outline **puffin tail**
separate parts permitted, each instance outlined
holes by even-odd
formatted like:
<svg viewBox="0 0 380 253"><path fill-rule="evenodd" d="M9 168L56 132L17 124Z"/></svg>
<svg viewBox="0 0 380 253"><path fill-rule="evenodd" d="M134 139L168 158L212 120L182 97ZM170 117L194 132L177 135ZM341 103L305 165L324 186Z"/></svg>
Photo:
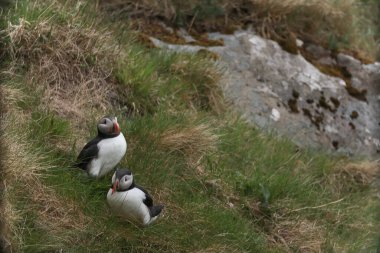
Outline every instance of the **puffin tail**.
<svg viewBox="0 0 380 253"><path fill-rule="evenodd" d="M164 207L163 205L156 205L158 206L154 206L150 207L150 211L151 217L155 217L159 215Z"/></svg>
<svg viewBox="0 0 380 253"><path fill-rule="evenodd" d="M82 162L78 162L78 161L76 162L71 164L70 167L71 168L79 168L83 170L86 170L86 164Z"/></svg>

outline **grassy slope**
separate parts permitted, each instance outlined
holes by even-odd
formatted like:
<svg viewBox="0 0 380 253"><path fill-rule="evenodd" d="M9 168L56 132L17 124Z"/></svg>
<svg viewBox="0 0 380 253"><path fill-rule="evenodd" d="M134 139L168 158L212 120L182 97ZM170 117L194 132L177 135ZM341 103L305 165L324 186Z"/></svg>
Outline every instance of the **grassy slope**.
<svg viewBox="0 0 380 253"><path fill-rule="evenodd" d="M52 106L45 98L63 99L49 90L56 88L54 82L61 81L62 89L73 89L76 80L67 80L59 76L48 83L44 69L33 68L47 59L54 59L55 53L62 49L54 42L55 28L68 32L89 28L113 30L108 36L117 36L118 30L109 24L93 23L94 13L89 16L88 7L68 10L56 2L45 5L27 1L19 1L17 9L12 9L7 17L14 24L20 24L19 16L28 21L23 30L25 40L11 41L8 36L1 39L7 46L14 45L16 53L10 54L2 66L7 103L5 144L8 151L5 194L7 206L4 214L8 220L8 239L17 251L38 252L62 249L66 252L246 252L280 252L284 251L307 252L378 252L376 233L379 228L375 210L379 207L370 184L376 165L371 164L347 165L348 161L309 151L299 150L288 141L264 134L246 124L223 107L216 85L218 74L210 61L197 56L171 54L141 47L131 42L130 36L123 34L117 37L121 46L119 55L99 54L97 50L82 52L86 57L75 58L84 68L79 70L92 76L99 63L106 69L113 69L111 76L95 76L106 81L95 84L114 83L106 89L118 89L117 105L111 108L109 104L83 104L83 117ZM156 201L166 205L163 215L157 223L148 228L138 228L112 215L105 202L105 196L110 184L110 176L97 181L90 179L80 171L68 168L85 141L95 134L95 124L97 116L111 112L118 116L123 131L129 144L127 154L122 163L133 171L138 183L146 187ZM30 43L30 47L21 48L22 43ZM40 75L38 83L31 78ZM13 137L19 141L12 144Z"/></svg>
<svg viewBox="0 0 380 253"><path fill-rule="evenodd" d="M276 41L286 50L292 53L297 53L296 37L307 43L319 44L334 51L342 51L351 54L365 61L370 61L379 56L379 44L380 34L378 26L379 20L379 10L380 6L378 0L354 0L346 1L324 0L286 0L282 1L254 0L193 0L184 2L179 0L167 0L164 4L156 0L99 0L100 6L109 11L114 12L118 18L124 16L145 20L149 18L164 21L172 26L182 26L195 35L199 32L212 31L220 31L228 33L248 25L252 26L258 34ZM143 32L157 36L161 33L150 29L149 25L144 28Z"/></svg>

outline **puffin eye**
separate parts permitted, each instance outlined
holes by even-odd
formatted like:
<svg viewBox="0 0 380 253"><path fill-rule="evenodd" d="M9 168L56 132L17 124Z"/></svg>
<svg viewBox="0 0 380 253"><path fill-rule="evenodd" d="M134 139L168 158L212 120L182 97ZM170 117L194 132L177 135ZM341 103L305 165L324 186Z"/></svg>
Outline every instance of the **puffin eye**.
<svg viewBox="0 0 380 253"><path fill-rule="evenodd" d="M126 176L125 179L126 182L128 180Z"/></svg>

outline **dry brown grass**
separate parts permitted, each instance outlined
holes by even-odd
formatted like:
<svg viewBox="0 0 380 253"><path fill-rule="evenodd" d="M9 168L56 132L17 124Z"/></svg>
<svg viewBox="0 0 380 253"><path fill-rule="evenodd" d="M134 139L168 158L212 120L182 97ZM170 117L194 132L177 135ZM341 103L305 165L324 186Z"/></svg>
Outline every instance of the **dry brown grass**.
<svg viewBox="0 0 380 253"><path fill-rule="evenodd" d="M23 247L22 234L24 229L20 219L30 212L37 214L35 225L50 235L51 242L60 245L64 243L76 243L78 239L75 233L84 230L91 221L73 201L59 196L54 189L47 186L43 183L43 178L52 168L51 164L44 162L46 158L27 141L27 123L31 118L30 111L18 109L18 103L30 97L24 90L36 91L32 95L42 94L39 105L32 105L39 107L43 111L52 111L64 118L71 119L83 128L83 122L91 119L88 114L95 117L102 115L118 101L115 82L111 77L112 71L120 51L118 44L112 38L110 31L102 30L95 24L83 24L83 20L77 20L77 16L73 15L67 23L55 22L54 17L47 20L40 18L33 22L22 19L16 24L9 23L7 28L2 34L7 42L4 49L11 61L10 66L1 73L10 81L1 87L4 94L1 101L7 111L2 117L2 146L6 152L4 168L2 172L2 179L4 184L2 196L4 200L1 206L1 218L5 221L1 231L4 235L4 242L8 249L18 251ZM23 82L28 86L25 90L18 89L11 82ZM27 209L19 210L19 202L26 202ZM20 69L26 77L19 81ZM62 8L57 4L53 8Z"/></svg>
<svg viewBox="0 0 380 253"><path fill-rule="evenodd" d="M235 248L236 247L231 246L215 244L205 249L200 250L192 252L193 253L227 253L241 252Z"/></svg>
<svg viewBox="0 0 380 253"><path fill-rule="evenodd" d="M12 252L12 250L16 252L18 251L19 246L22 243L21 232L19 228L16 224L21 221L21 217L20 213L9 200L9 196L8 195L5 187L4 186L3 203L1 209L1 218L3 221L3 229L2 227L1 232L3 243L3 252Z"/></svg>
<svg viewBox="0 0 380 253"><path fill-rule="evenodd" d="M179 152L183 154L187 158L189 165L194 166L199 164L204 155L209 153L215 151L218 139L217 135L213 133L210 126L205 124L201 124L194 126L185 128L181 126L170 128L163 133L160 138L160 145L164 148L168 149L172 152Z"/></svg>
<svg viewBox="0 0 380 253"><path fill-rule="evenodd" d="M335 192L339 194L342 193L353 190L353 188L362 187L366 187L372 184L375 180L380 178L380 166L379 162L371 161L365 161L361 162L344 164L339 164L336 168L332 175L327 179L330 186L334 188Z"/></svg>
<svg viewBox="0 0 380 253"><path fill-rule="evenodd" d="M38 226L57 238L57 242L73 242L76 240L75 231L83 231L91 220L85 215L74 202L59 197L52 188L47 187L43 182L43 175L49 172L53 167L44 161L44 156L27 142L26 133L20 131L25 118L23 115L18 115L14 109L4 115L3 128L7 130L3 135L3 143L5 150L3 178L4 186L4 204L2 210L2 217L6 221L4 229L6 243L11 249L16 250L23 245L21 233L23 232L22 224L20 218L25 216L28 211L37 212L38 217L35 222ZM17 208L16 205L20 201L27 201L27 208L22 210ZM67 234L62 238L62 230L69 229L74 234Z"/></svg>
<svg viewBox="0 0 380 253"><path fill-rule="evenodd" d="M117 98L114 82L111 77L113 66L120 49L108 31L95 28L95 24L84 26L78 24L75 17L66 24L57 24L49 20L39 20L33 23L20 19L18 24L9 24L5 32L10 42L7 47L12 59L12 65L7 72L11 74L16 72L20 66L26 66L28 85L43 93L42 102L44 106L67 118L85 119L86 113L96 110L104 112L112 104L116 104Z"/></svg>
<svg viewBox="0 0 380 253"><path fill-rule="evenodd" d="M288 252L295 252L310 253L323 252L322 247L326 239L325 234L324 228L320 226L315 222L304 219L299 217L291 220L290 219L278 222L273 229L269 237L269 241L280 247Z"/></svg>
<svg viewBox="0 0 380 253"><path fill-rule="evenodd" d="M85 231L91 220L88 216L85 215L74 201L59 197L55 191L51 188L48 188L40 181L33 187L32 196L32 200L36 205L39 216L37 222L39 226L46 231L48 231L50 235L57 237L61 243L75 243L78 239L72 233L74 232L76 233ZM62 231L71 231L71 233L64 232Z"/></svg>
<svg viewBox="0 0 380 253"><path fill-rule="evenodd" d="M131 0L127 1L117 0L104 0L100 2L105 9L111 11L117 15L125 15L129 17L146 19L153 18L163 19L168 23L174 23L181 20L189 31L193 29L201 32L218 30L228 33L237 29L242 28L248 24L253 24L254 29L263 36L279 41L284 47L288 43L292 43L292 34L309 42L320 43L327 47L332 37L344 39L347 45L339 45L354 51L360 51L363 56L374 59L379 48L375 36L367 35L376 31L376 6L371 5L365 6L358 0L339 1L325 0L287 0L283 1L271 0L240 0L236 1L226 0L210 3L200 0L184 1L170 0L163 1L151 0Z"/></svg>
<svg viewBox="0 0 380 253"><path fill-rule="evenodd" d="M15 217L17 217L13 213L9 203L7 200L7 196L5 190L6 185L3 179L4 179L6 167L5 161L6 157L5 149L4 136L4 129L2 125L3 117L6 111L5 102L5 94L3 87L4 86L0 86L0 148L3 152L0 152L0 252L10 252L11 238L9 238L9 232L12 228L11 226L13 223Z"/></svg>

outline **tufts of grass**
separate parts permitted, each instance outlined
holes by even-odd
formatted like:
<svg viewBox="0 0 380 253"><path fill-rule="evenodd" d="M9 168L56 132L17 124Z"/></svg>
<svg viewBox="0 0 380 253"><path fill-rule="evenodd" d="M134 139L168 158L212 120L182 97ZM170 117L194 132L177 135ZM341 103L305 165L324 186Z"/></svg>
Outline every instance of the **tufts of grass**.
<svg viewBox="0 0 380 253"><path fill-rule="evenodd" d="M378 180L378 178L380 171L380 166L378 162L374 161L370 162L368 161L364 161L360 163L350 163L342 164L335 169L331 177L329 177L328 182L334 188L334 192L339 194L343 194L349 192L354 192L367 189Z"/></svg>
<svg viewBox="0 0 380 253"><path fill-rule="evenodd" d="M337 50L344 50L364 59L374 59L379 51L378 41L379 35L377 26L378 8L378 3L374 1L353 0L347 1L340 1L328 0L318 1L294 0L278 1L256 0L252 1L242 0L237 1L223 0L196 0L185 2L174 0L167 1L164 5L154 0L129 1L111 0L103 0L99 2L104 9L113 12L116 17L121 17L125 16L135 18L164 20L168 23L186 28L190 31L195 30L199 32L212 31L223 31L227 33L237 29L242 28L248 24L252 24L257 32L266 37L276 40L287 50L293 53L296 36L308 42L312 41Z"/></svg>
<svg viewBox="0 0 380 253"><path fill-rule="evenodd" d="M28 85L45 94L42 98L43 105L63 116L81 119L85 118L83 107L87 108L87 112L94 108L105 111L116 99L112 91L114 87L114 81L110 77L113 70L114 61L119 53L119 47L111 40L109 31L95 28L96 24L89 21L78 20L79 10L63 11L65 7L57 3L49 5L30 3L19 1L14 10L6 17L9 21L3 32L3 37L11 64L6 73L15 75L20 71L24 71L29 80Z"/></svg>
<svg viewBox="0 0 380 253"><path fill-rule="evenodd" d="M169 150L169 152L178 152L183 154L191 163L196 164L202 159L204 155L216 151L216 144L219 137L211 131L210 127L205 124L199 124L201 125L192 126L187 128L182 125L176 127L168 128L161 136L160 143L159 145Z"/></svg>
<svg viewBox="0 0 380 253"><path fill-rule="evenodd" d="M118 81L126 86L126 105L129 114L133 115L138 114L150 114L156 112L158 108L165 107L169 109L175 107L186 109L213 111L217 113L223 112L222 97L219 88L215 85L218 78L218 74L210 65L210 61L199 56L178 54L160 51L156 49L147 52L140 48L135 48L129 51L126 63L119 66L116 75Z"/></svg>
<svg viewBox="0 0 380 253"><path fill-rule="evenodd" d="M126 35L116 39L115 25L104 32L106 25L93 21L97 13L88 13L80 5L77 11L54 1L44 3L29 1L19 1L19 5L8 13L12 26L4 27L6 36L1 39L6 46L8 60L0 67L5 77L1 87L6 95L1 99L6 105L5 123L2 123L2 138L6 153L2 181L4 188L1 215L6 218L4 240L14 251L123 252L282 252L360 251L376 252L376 235L378 224L376 195L371 185L375 179L377 165L342 160L314 151L300 150L290 142L273 135L266 135L226 111L217 85L219 69L201 56L164 53L156 49L142 48ZM96 134L96 118L106 112L117 115L122 130L128 142L128 151L120 166L130 168L135 176L136 183L147 189L156 203L164 204L165 208L158 222L147 228L137 227L113 215L106 203L106 194L110 186L110 174L99 180L92 180L82 171L69 167L84 143ZM117 90L116 103L105 95ZM53 107L58 100L62 107ZM50 66L46 70L40 66Z"/></svg>

